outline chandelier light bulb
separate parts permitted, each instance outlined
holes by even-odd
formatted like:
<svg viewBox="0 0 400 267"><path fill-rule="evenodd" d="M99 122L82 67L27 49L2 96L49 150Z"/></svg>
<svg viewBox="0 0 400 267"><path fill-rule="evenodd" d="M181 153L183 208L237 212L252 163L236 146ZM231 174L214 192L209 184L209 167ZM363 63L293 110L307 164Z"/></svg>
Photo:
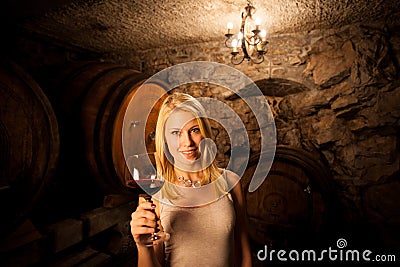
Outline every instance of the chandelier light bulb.
<svg viewBox="0 0 400 267"><path fill-rule="evenodd" d="M237 39L233 39L231 44L233 48L234 47L237 47L238 40Z"/></svg>
<svg viewBox="0 0 400 267"><path fill-rule="evenodd" d="M233 39L231 44L232 46L232 52L237 52L237 51L238 40L237 39Z"/></svg>
<svg viewBox="0 0 400 267"><path fill-rule="evenodd" d="M233 25L234 24L230 22L228 23L227 24L227 28L228 32L226 33L231 34L232 33Z"/></svg>
<svg viewBox="0 0 400 267"><path fill-rule="evenodd" d="M261 21L259 17L256 18L254 24L255 22L255 26L256 28L254 29L259 30L261 23Z"/></svg>
<svg viewBox="0 0 400 267"><path fill-rule="evenodd" d="M267 33L265 29L262 29L260 33L260 36L263 42L267 41L266 40L266 35Z"/></svg>

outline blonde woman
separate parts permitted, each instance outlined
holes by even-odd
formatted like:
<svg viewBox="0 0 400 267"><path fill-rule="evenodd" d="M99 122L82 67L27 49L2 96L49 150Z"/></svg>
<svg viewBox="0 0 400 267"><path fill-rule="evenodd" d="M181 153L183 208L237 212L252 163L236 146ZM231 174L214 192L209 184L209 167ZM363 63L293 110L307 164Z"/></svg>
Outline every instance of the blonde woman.
<svg viewBox="0 0 400 267"><path fill-rule="evenodd" d="M215 266L251 266L251 253L247 235L247 225L245 207L239 178L235 173L218 167L215 161L216 146L211 141L212 134L209 120L203 107L199 101L188 94L178 93L173 93L166 98L161 106L156 128L156 145L157 171L162 174L167 182L150 204L140 197L138 207L131 217L131 231L138 248L138 266L170 266L174 267ZM140 241L142 235L153 233L157 227L168 233L171 238L161 243L156 243L150 247L141 245Z"/></svg>

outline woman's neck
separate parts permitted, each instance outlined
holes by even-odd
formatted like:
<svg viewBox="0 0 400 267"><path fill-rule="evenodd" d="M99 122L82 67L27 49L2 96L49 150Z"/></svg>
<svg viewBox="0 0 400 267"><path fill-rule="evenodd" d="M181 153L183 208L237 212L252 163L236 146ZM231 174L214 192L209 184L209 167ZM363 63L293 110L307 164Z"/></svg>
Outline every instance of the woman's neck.
<svg viewBox="0 0 400 267"><path fill-rule="evenodd" d="M201 180L203 177L203 173L202 171L190 172L178 169L179 168L174 168L174 171L176 175L176 178L180 176L182 176L186 179L189 179L193 181L196 180Z"/></svg>

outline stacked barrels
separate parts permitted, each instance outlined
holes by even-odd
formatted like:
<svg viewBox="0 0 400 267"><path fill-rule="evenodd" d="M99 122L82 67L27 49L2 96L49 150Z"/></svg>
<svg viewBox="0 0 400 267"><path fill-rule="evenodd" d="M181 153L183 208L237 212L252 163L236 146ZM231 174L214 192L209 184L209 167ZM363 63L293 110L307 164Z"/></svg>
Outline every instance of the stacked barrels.
<svg viewBox="0 0 400 267"><path fill-rule="evenodd" d="M97 196L100 200L105 194L126 192L123 181L127 168L125 163L122 142L122 127L126 111L131 110L129 114L136 123L143 122L136 128L146 132L148 139L145 143L136 135L127 136L129 146L136 147L145 145L147 150L154 150L154 136L157 107L153 108L148 118L142 118L142 107L160 98L166 93L166 88L156 83L144 84L147 78L142 72L112 63L91 61L71 63L60 71L56 77L57 85L53 88L41 88L26 71L13 62L3 63L0 69L0 166L1 182L0 187L1 209L6 218L1 220L1 232L6 234L29 216L33 207L40 205L48 209L40 215L49 216L55 212L64 213L73 212L72 207L83 207ZM143 87L140 96L133 98L139 87ZM131 105L136 105L133 111Z"/></svg>

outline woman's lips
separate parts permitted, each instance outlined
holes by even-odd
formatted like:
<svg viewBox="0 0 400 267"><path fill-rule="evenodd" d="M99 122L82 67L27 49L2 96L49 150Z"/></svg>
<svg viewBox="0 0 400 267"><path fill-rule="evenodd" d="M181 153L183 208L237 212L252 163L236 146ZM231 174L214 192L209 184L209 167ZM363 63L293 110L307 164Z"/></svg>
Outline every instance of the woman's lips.
<svg viewBox="0 0 400 267"><path fill-rule="evenodd" d="M196 155L196 151L198 151L194 149L192 150L180 151L180 152L185 158L190 159L195 157Z"/></svg>

